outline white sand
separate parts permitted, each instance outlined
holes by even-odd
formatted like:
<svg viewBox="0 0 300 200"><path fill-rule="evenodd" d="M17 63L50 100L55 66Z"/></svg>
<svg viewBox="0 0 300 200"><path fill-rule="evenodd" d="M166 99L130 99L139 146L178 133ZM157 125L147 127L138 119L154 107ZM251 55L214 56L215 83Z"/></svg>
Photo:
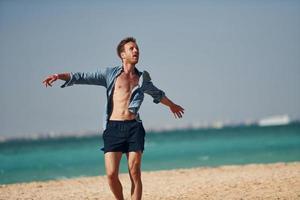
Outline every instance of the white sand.
<svg viewBox="0 0 300 200"><path fill-rule="evenodd" d="M182 169L165 171L147 172L143 172L142 176L143 182L143 199L150 200L162 199L160 200L187 199L197 200L204 199L252 199L300 199L300 162L291 163L261 164L256 164L241 166L226 166L214 168L204 168ZM36 182L19 184L3 185L0 186L0 199L7 200L14 199L41 199L45 200L68 199L80 200L84 199L105 200L114 199L109 189L105 176L97 177L82 178L43 182ZM120 178L123 185L123 189L126 199L130 199L130 180L127 174L121 174Z"/></svg>

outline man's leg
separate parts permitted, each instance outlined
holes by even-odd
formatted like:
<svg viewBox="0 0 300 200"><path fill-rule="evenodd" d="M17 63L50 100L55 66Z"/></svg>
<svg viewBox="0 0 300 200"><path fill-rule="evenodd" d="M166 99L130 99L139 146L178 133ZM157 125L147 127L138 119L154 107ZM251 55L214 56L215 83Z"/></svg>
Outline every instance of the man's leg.
<svg viewBox="0 0 300 200"><path fill-rule="evenodd" d="M142 155L141 151L137 151L139 152L131 152L127 153L128 165L131 182L132 183L131 190L131 196L132 200L141 200L142 194L142 190L141 171L141 163Z"/></svg>
<svg viewBox="0 0 300 200"><path fill-rule="evenodd" d="M108 152L106 153L105 154L105 164L108 181L110 188L114 195L117 200L122 200L124 199L122 190L122 186L118 176L119 172L119 168L120 162L122 156L122 152Z"/></svg>

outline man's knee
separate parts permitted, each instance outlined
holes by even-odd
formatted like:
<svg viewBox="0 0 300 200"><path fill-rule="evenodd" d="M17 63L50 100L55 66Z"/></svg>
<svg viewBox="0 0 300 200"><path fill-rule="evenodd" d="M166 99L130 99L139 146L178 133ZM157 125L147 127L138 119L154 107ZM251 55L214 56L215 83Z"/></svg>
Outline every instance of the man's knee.
<svg viewBox="0 0 300 200"><path fill-rule="evenodd" d="M131 164L133 165L129 166L129 172L131 176L134 181L139 181L141 178L141 171L140 164L136 163L137 164Z"/></svg>
<svg viewBox="0 0 300 200"><path fill-rule="evenodd" d="M112 181L119 179L118 178L118 171L114 170L109 170L111 171L107 171L107 178Z"/></svg>

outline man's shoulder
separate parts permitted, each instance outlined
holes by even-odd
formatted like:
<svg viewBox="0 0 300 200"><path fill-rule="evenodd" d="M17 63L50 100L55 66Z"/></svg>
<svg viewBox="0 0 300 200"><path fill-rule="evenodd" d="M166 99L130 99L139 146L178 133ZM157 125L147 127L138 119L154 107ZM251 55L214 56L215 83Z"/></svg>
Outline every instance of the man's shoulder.
<svg viewBox="0 0 300 200"><path fill-rule="evenodd" d="M143 70L142 75L143 73L143 79L147 81L150 81L151 79L150 74L147 70Z"/></svg>

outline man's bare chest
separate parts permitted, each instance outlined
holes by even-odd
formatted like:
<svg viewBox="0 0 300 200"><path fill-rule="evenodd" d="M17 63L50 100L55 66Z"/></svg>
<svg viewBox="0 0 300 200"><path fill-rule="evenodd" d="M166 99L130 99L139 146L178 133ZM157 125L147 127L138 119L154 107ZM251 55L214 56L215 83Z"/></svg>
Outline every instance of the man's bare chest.
<svg viewBox="0 0 300 200"><path fill-rule="evenodd" d="M122 92L128 92L132 91L132 89L138 85L139 80L139 76L137 75L132 75L123 73L117 77L115 84L115 92L119 91Z"/></svg>

